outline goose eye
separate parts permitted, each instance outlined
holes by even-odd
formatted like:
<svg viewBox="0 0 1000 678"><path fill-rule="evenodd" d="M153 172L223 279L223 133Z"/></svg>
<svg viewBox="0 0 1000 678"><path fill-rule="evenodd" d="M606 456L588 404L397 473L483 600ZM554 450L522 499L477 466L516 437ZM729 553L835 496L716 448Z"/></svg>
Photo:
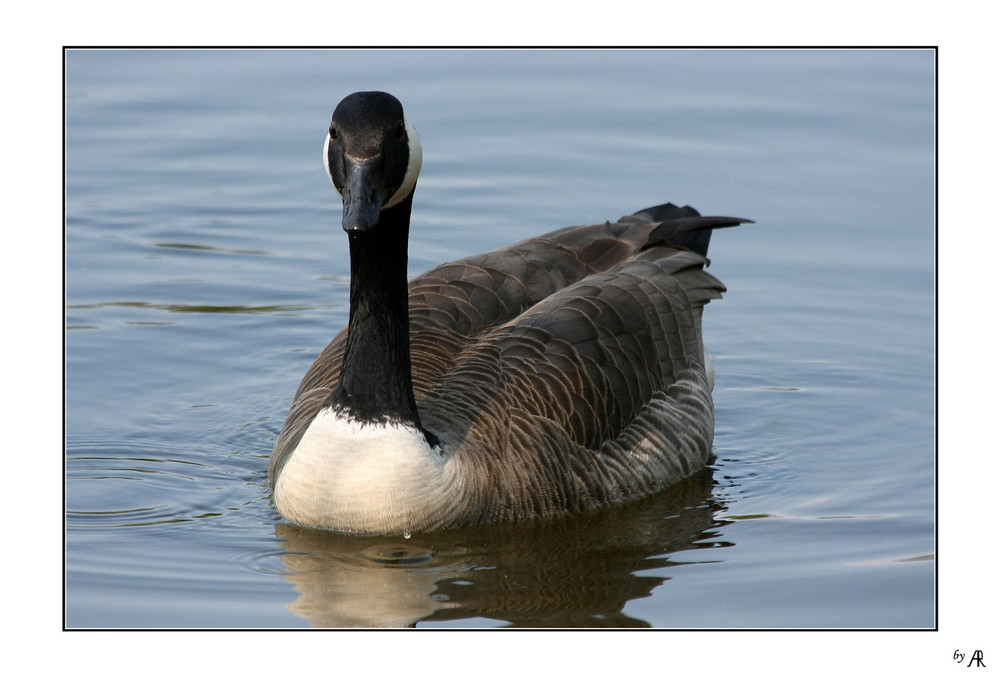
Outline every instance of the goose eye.
<svg viewBox="0 0 1000 678"><path fill-rule="evenodd" d="M398 140L403 138L405 131L405 125L403 121L400 121L397 126L394 132L394 138Z"/></svg>
<svg viewBox="0 0 1000 678"><path fill-rule="evenodd" d="M330 139L335 140L338 138L338 133L334 125L332 124L331 124L329 130Z"/></svg>

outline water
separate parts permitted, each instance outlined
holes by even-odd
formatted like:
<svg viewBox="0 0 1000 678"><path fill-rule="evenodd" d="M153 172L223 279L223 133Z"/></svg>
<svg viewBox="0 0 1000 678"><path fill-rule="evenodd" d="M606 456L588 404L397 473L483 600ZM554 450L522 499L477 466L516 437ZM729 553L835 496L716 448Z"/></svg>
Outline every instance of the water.
<svg viewBox="0 0 1000 678"><path fill-rule="evenodd" d="M66 276L65 625L72 627L419 627L926 628L936 625L934 511L934 59L929 51L74 51L66 55ZM310 362L347 319L348 265L337 196L323 172L320 150L332 108L345 93L381 88L398 95L420 133L425 153L411 232L410 273L561 226L602 221L669 200L758 222L715 234L711 269L730 289L705 312L705 337L716 366L716 461L709 470L655 497L583 516L399 538L354 538L303 531L285 524L270 503L266 463L295 389Z"/></svg>

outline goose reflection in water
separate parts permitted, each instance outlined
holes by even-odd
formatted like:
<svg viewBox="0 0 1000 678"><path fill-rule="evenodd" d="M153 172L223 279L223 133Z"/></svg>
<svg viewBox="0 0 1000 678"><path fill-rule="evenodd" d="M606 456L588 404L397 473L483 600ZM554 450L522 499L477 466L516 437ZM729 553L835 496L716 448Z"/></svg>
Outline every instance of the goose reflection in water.
<svg viewBox="0 0 1000 678"><path fill-rule="evenodd" d="M294 585L299 597L287 607L315 627L402 627L472 618L499 620L515 627L645 627L650 625L623 612L627 602L646 596L670 579L664 568L695 562L702 563L720 560L717 552L706 558L706 550L731 545L717 540L715 512L721 508L712 499L712 470L706 470L685 481L644 499L577 515L537 519L521 523L416 534L408 538L355 536L314 531L279 522L275 529L287 553L282 558L286 580Z"/></svg>

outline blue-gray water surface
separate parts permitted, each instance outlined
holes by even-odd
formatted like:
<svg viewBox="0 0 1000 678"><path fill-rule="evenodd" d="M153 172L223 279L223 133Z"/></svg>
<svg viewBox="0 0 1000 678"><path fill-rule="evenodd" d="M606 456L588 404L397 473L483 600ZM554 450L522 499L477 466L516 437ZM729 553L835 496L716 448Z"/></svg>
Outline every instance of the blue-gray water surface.
<svg viewBox="0 0 1000 678"><path fill-rule="evenodd" d="M65 59L65 624L70 627L398 627L932 628L935 624L934 287L934 53L927 50L695 51L158 51L68 50ZM666 200L757 222L714 235L711 270L730 290L706 309L704 335L716 368L716 460L706 472L651 498L579 516L400 538L363 538L316 533L288 526L274 510L266 477L267 460L299 381L312 360L347 320L349 262L339 221L340 201L324 173L320 151L333 107L345 94L381 88L400 98L423 140L424 160L411 226L410 273L566 225L602 222Z"/></svg>

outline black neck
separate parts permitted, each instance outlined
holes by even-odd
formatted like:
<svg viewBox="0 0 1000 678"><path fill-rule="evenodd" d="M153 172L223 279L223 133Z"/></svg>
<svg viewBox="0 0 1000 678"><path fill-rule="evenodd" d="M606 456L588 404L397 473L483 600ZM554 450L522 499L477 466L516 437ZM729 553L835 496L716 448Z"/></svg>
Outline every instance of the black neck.
<svg viewBox="0 0 1000 678"><path fill-rule="evenodd" d="M412 195L399 204L381 212L378 224L368 230L349 234L351 264L350 311L347 346L339 382L330 397L330 404L349 412L351 416L365 422L394 420L420 425L412 388L409 346L409 323L407 279L407 245Z"/></svg>

